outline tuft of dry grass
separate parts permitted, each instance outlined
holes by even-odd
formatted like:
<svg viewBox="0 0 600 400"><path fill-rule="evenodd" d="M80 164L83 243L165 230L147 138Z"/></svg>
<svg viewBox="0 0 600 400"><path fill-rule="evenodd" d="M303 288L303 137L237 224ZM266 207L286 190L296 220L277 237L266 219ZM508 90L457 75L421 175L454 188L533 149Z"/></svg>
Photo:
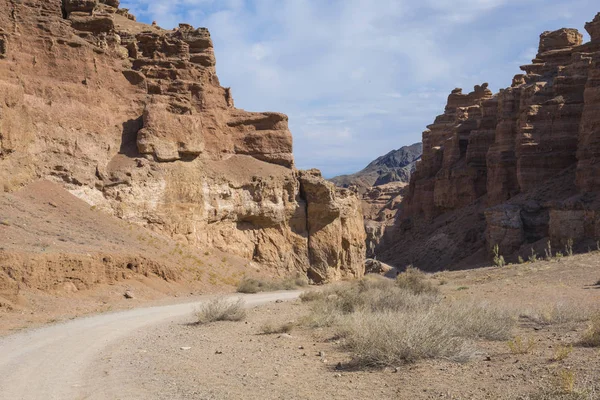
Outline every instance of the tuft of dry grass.
<svg viewBox="0 0 600 400"><path fill-rule="evenodd" d="M265 323L265 324L261 326L261 332L264 334L277 334L288 333L292 331L296 324L292 322L288 322L277 326L272 324L273 323Z"/></svg>
<svg viewBox="0 0 600 400"><path fill-rule="evenodd" d="M241 298L234 301L220 297L203 304L195 313L197 320L196 324L205 324L217 321L239 321L244 319L246 315L246 311L244 308L244 302Z"/></svg>
<svg viewBox="0 0 600 400"><path fill-rule="evenodd" d="M573 351L573 347L574 346L571 345L567 346L558 346L555 351L553 356L550 360L550 361L557 362L565 360L572 352Z"/></svg>
<svg viewBox="0 0 600 400"><path fill-rule="evenodd" d="M573 323L583 322L589 320L592 313L591 308L564 302L558 302L540 309L534 310L529 310L521 314L520 317L531 321L541 325L549 325Z"/></svg>
<svg viewBox="0 0 600 400"><path fill-rule="evenodd" d="M304 287L308 285L308 281L307 278L300 275L295 276L297 277L291 277L280 280L266 280L254 278L245 278L238 284L237 292L250 294L269 291L288 290L294 290L300 287Z"/></svg>
<svg viewBox="0 0 600 400"><path fill-rule="evenodd" d="M585 382L579 382L574 372L568 369L561 369L555 374L554 379L550 380L548 385L539 389L536 393L518 397L519 400L597 400L600 396L600 387L597 382L593 380Z"/></svg>
<svg viewBox="0 0 600 400"><path fill-rule="evenodd" d="M360 281L332 287L324 291L321 297L313 299L310 317L304 322L314 327L333 326L337 337L342 338L344 348L353 354L354 364L359 367L376 367L391 366L426 358L441 358L464 361L474 355L473 339L503 340L509 337L515 320L509 314L484 304L462 301L445 301L420 282L426 278L419 273L399 282L376 276L369 276Z"/></svg>
<svg viewBox="0 0 600 400"><path fill-rule="evenodd" d="M586 347L600 347L600 314L596 314L591 320L588 329L584 333L582 338L579 344Z"/></svg>
<svg viewBox="0 0 600 400"><path fill-rule="evenodd" d="M435 313L402 313L388 311L378 313L358 312L351 315L345 320L339 335L344 339L344 347L353 354L353 361L357 366L368 367L375 367L394 366L402 363L415 361L428 358L445 358L461 361L469 360L474 351L464 339L453 334L442 319L436 317Z"/></svg>
<svg viewBox="0 0 600 400"><path fill-rule="evenodd" d="M396 283L398 287L409 290L416 294L426 293L435 294L439 293L439 288L437 287L431 282L426 279L426 274L416 268L409 266L406 271L398 275L396 279Z"/></svg>
<svg viewBox="0 0 600 400"><path fill-rule="evenodd" d="M566 369L561 369L556 372L552 378L546 381L532 393L517 395L512 394L502 397L502 399L519 400L596 400L600 398L600 387L597 379L590 378L586 379L579 378L572 370Z"/></svg>
<svg viewBox="0 0 600 400"><path fill-rule="evenodd" d="M312 290L310 291L306 291L302 293L301 292L300 298L302 302L310 302L318 300L320 300L324 297L324 293L321 291L316 290Z"/></svg>
<svg viewBox="0 0 600 400"><path fill-rule="evenodd" d="M512 354L518 355L522 355L531 353L535 347L535 342L533 338L529 338L525 339L517 335L513 340L508 340L507 344Z"/></svg>

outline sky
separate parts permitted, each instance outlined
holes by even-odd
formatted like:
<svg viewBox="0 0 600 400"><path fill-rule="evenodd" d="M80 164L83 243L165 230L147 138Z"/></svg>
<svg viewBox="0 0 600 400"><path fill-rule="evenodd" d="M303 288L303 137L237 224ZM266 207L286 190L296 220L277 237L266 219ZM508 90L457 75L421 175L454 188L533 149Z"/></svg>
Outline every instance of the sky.
<svg viewBox="0 0 600 400"><path fill-rule="evenodd" d="M470 92L474 85L488 82L493 91L509 86L514 75L520 73L519 66L529 63L536 54L540 33L565 27L578 28L590 40L583 26L600 11L598 0L165 0L121 0L121 7L127 8L143 22L156 21L160 27L170 29L182 22L211 30L217 61L217 73L223 87L231 87L236 107L251 111L277 111L289 115L296 163L299 169L320 168L326 177L359 171L374 159L394 149L420 141L422 133L443 110L448 95L456 86Z"/></svg>

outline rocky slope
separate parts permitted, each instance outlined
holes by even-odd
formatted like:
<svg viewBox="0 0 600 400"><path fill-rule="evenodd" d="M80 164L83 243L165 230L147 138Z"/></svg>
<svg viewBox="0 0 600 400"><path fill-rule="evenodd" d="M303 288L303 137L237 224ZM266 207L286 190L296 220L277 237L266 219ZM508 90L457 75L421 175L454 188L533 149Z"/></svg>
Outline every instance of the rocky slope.
<svg viewBox="0 0 600 400"><path fill-rule="evenodd" d="M600 95L600 13L585 27L591 37L591 42L583 43L583 35L574 29L562 29L541 34L538 54L531 64L521 67L524 73L515 76L511 86L494 95L484 83L468 94L457 88L450 94L445 110L423 134L423 155L411 180L408 194L400 216L392 229L388 230L378 249L383 259L398 264L414 263L421 268L436 269L472 265L489 257L488 250L495 245L511 260L535 251L539 253L548 240L560 250L571 240L583 247L600 237L598 164L600 153Z"/></svg>
<svg viewBox="0 0 600 400"><path fill-rule="evenodd" d="M421 157L423 148L422 143L417 143L412 145L403 147L397 150L393 150L371 162L369 165L359 172L349 175L343 175L332 178L330 181L341 187L347 188L354 186L363 194L370 187L385 185L392 182L403 182L408 183L411 175L415 169L416 163Z"/></svg>
<svg viewBox="0 0 600 400"><path fill-rule="evenodd" d="M393 150L371 162L366 168L354 174L335 177L329 180L338 186L351 189L361 196L363 213L365 221L367 257L377 257L376 251L385 232L394 222L395 218L406 192L406 187L415 168L417 162L421 157L423 148L421 142L412 145L403 147L397 150Z"/></svg>
<svg viewBox="0 0 600 400"><path fill-rule="evenodd" d="M138 23L116 0L0 0L0 184L10 192L41 178L57 182L94 208L193 246L210 246L252 261L274 273L302 272L318 283L364 273L364 233L359 200L348 190L336 189L315 171L300 172L294 168L291 136L286 115L275 113L252 113L234 108L231 90L220 86L216 73L214 53L209 31L183 24L171 31Z"/></svg>

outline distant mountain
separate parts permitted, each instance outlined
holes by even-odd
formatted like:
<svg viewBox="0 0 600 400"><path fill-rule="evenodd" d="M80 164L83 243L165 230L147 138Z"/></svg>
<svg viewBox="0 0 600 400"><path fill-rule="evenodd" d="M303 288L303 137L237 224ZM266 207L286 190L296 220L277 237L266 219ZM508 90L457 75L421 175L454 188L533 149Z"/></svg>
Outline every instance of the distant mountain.
<svg viewBox="0 0 600 400"><path fill-rule="evenodd" d="M404 182L408 183L411 175L415 169L416 161L420 159L422 154L422 143L417 143L412 145L403 147L397 150L393 150L385 155L380 157L373 161L361 171L350 175L340 175L329 180L340 187L347 187L355 185L362 189L374 186L378 186L393 182Z"/></svg>

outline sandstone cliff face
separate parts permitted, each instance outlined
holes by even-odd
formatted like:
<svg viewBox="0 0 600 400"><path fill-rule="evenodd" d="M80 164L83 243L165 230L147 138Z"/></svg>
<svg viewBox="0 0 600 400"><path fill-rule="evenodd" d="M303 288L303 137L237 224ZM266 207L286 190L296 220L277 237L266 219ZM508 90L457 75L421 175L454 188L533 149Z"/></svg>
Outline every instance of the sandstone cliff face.
<svg viewBox="0 0 600 400"><path fill-rule="evenodd" d="M56 0L19 2L0 0L0 181L7 192L38 178L54 179L82 199L104 211L194 245L208 245L235 254L281 273L302 271L318 282L364 274L364 234L359 200L350 192L336 189L315 172L299 172L294 168L291 136L286 115L275 113L253 113L234 108L231 89L221 87L217 76L212 41L206 29L182 25L171 31L139 23L114 0Z"/></svg>
<svg viewBox="0 0 600 400"><path fill-rule="evenodd" d="M461 265L461 260L481 261L486 259L485 249L498 244L505 255L524 254L549 239L558 246L571 239L580 243L599 238L597 210L599 145L600 141L600 68L600 14L586 26L592 40L584 45L583 35L574 29L545 32L540 36L539 52L531 64L520 68L526 73L515 76L511 86L494 95L484 84L467 95L458 88L451 93L445 110L423 134L423 156L411 181L408 195L401 216L393 229L386 233L387 248L378 248L385 260L406 263L409 259L425 268L435 269ZM436 265L418 250L406 249L407 235L424 238L435 236L444 233L446 251L453 254L444 265ZM461 226L471 234L448 237L445 232L460 231ZM437 223L446 220L443 228Z"/></svg>

